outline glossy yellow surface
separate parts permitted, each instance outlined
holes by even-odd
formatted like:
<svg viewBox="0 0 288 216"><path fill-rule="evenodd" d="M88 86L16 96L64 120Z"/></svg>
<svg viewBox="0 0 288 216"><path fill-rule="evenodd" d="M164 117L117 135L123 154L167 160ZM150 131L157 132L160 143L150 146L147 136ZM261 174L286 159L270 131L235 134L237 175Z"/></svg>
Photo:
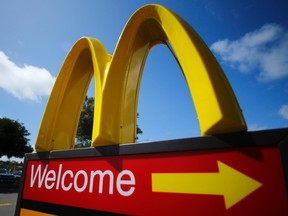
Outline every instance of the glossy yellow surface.
<svg viewBox="0 0 288 216"><path fill-rule="evenodd" d="M167 44L177 59L188 84L195 106L202 134L207 135L247 130L246 125L236 98L221 68L209 49L193 29L183 20L171 11L160 5L148 5L141 8L133 14L127 23L120 37L111 60L103 46L99 41L89 38L82 38L74 46L65 60L50 96L43 118L36 143L36 151L42 151L73 148L78 121L85 95L93 73L96 81L94 120L92 139L93 146L126 143L134 143L136 134L136 121L138 98L142 74L147 55L152 47L158 44Z"/></svg>
<svg viewBox="0 0 288 216"><path fill-rule="evenodd" d="M79 118L83 104L92 76L94 75L95 79L95 111L99 110L101 105L102 88L105 76L105 70L111 58L103 46L98 40L90 38L81 38L73 47L66 58L57 78L50 96L44 113L36 142L36 151L45 151L61 149L70 149L74 147L75 138L77 130Z"/></svg>

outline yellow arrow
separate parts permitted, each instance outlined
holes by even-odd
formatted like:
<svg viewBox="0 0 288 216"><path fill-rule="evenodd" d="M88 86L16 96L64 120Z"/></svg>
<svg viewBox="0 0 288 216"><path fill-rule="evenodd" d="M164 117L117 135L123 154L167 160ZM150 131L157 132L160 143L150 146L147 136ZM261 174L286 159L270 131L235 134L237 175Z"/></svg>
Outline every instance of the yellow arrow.
<svg viewBox="0 0 288 216"><path fill-rule="evenodd" d="M190 194L222 195L224 196L224 198L226 209L228 209L253 192L257 189L263 185L261 183L234 169L223 163L217 160L218 164L219 172L217 173L152 173L152 191L155 192L181 193Z"/></svg>

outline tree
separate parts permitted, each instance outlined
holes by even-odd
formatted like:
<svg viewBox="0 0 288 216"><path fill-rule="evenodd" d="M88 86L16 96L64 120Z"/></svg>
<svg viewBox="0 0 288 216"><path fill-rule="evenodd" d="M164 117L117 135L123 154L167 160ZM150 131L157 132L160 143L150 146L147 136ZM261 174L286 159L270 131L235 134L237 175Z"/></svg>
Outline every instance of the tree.
<svg viewBox="0 0 288 216"><path fill-rule="evenodd" d="M138 134L143 134L143 132L139 127L137 123L136 134L137 134L136 139L137 141L138 139ZM139 117L139 113L137 113L137 120Z"/></svg>
<svg viewBox="0 0 288 216"><path fill-rule="evenodd" d="M93 126L94 106L94 98L92 97L88 97L86 96L80 116L77 133L76 136L76 141L75 148L87 147L91 146L92 134ZM136 130L137 135L141 134L144 132L137 126L137 132ZM137 117L138 119L139 115L137 112ZM138 137L138 135L136 138L137 141Z"/></svg>
<svg viewBox="0 0 288 216"><path fill-rule="evenodd" d="M0 118L0 157L5 156L5 155L9 158L13 156L15 157L22 158L24 157L25 153L30 153L34 150L33 149L28 142L30 140L26 137L30 135L30 134L23 124L18 122L18 121L13 120L3 117L5 118Z"/></svg>
<svg viewBox="0 0 288 216"><path fill-rule="evenodd" d="M87 147L91 145L92 135L93 126L94 108L94 99L95 98L91 97L90 98L86 96L80 116L76 138L77 138L76 144L76 148L83 147Z"/></svg>

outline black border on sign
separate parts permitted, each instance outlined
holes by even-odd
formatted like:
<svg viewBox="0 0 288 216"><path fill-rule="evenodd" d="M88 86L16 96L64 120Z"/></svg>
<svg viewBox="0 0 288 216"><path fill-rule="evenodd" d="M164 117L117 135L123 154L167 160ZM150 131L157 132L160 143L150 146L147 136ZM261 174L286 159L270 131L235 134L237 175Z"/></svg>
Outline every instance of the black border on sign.
<svg viewBox="0 0 288 216"><path fill-rule="evenodd" d="M23 171L17 202L15 214L17 216L20 214L20 209L23 204L28 201L22 201L22 196L27 165L27 161L32 160L46 159L84 158L104 156L112 156L155 153L187 151L198 151L227 149L226 150L245 147L254 147L275 146L279 148L286 185L287 196L288 198L288 128L284 128L278 129L260 131L250 132L240 132L225 134L192 138L163 141L132 144L125 144L105 146L84 148L69 150L61 150L26 154L24 162Z"/></svg>

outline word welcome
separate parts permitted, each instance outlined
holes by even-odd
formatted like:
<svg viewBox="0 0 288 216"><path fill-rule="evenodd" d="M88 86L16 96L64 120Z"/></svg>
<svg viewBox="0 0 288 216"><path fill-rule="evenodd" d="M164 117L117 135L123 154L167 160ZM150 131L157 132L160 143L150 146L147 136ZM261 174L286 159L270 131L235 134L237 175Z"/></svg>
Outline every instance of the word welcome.
<svg viewBox="0 0 288 216"><path fill-rule="evenodd" d="M63 164L59 164L58 169L49 169L48 163L45 167L40 164L35 169L34 163L31 167L30 187L46 188L48 190L54 189L67 191L74 190L78 192L82 192L86 190L90 193L94 193L95 185L93 184L98 183L98 193L102 195L104 184L107 184L109 189L109 194L114 194L114 178L115 180L116 190L120 195L125 196L130 196L134 193L136 184L135 177L132 171L128 170L123 170L116 175L110 170L100 171L102 170L92 170L88 172L84 170L73 171L69 169L63 169ZM98 181L94 180L97 178Z"/></svg>

